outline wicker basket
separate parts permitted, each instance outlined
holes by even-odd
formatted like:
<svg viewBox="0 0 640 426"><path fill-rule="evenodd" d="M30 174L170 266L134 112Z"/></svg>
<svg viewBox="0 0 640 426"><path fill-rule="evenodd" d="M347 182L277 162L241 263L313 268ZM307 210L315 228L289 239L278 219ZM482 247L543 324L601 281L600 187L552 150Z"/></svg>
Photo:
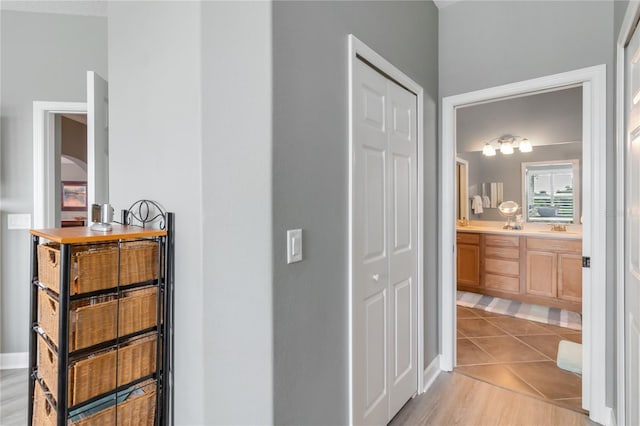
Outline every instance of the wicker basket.
<svg viewBox="0 0 640 426"><path fill-rule="evenodd" d="M140 388L145 393L141 395L134 395L119 404L96 413L90 416L77 421L69 421L67 425L80 426L153 426L155 417L156 389L156 384L152 381L143 383ZM33 426L55 426L57 421L57 413L55 408L48 401L40 385L36 384L34 392L33 421Z"/></svg>
<svg viewBox="0 0 640 426"><path fill-rule="evenodd" d="M118 286L118 244L76 245L72 247L70 294L77 294L112 288ZM120 286L158 279L158 243L151 241L133 241L122 243L120 253ZM60 280L60 248L58 244L51 243L38 245L38 281L55 292L59 294Z"/></svg>
<svg viewBox="0 0 640 426"><path fill-rule="evenodd" d="M69 313L69 352L114 339L117 335L122 336L155 326L157 318L157 287L146 287L144 288L125 291L120 299L113 295L95 297L71 302ZM38 291L38 323L53 343L58 347L58 335L59 305L57 300L51 297L44 291ZM119 309L119 315L118 322L116 316Z"/></svg>
<svg viewBox="0 0 640 426"><path fill-rule="evenodd" d="M130 341L122 345L119 351L112 349L93 354L89 357L78 361L69 367L68 380L68 405L72 406L83 402L117 387L128 383L153 373L156 368L156 335L154 334ZM55 401L58 395L57 356L45 343L39 336L38 365L38 372L52 393ZM116 383L116 357L118 364L118 378Z"/></svg>

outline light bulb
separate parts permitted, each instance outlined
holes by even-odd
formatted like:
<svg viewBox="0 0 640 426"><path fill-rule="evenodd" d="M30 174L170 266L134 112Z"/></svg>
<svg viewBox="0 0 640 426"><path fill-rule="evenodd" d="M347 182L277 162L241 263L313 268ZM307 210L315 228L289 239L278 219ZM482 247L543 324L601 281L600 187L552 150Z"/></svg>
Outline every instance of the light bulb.
<svg viewBox="0 0 640 426"><path fill-rule="evenodd" d="M495 149L488 143L484 145L483 150L483 155L488 156L495 156L496 154L496 153Z"/></svg>
<svg viewBox="0 0 640 426"><path fill-rule="evenodd" d="M519 148L520 152L524 152L525 153L530 152L532 151L532 147L531 143L528 139L524 138L519 144Z"/></svg>
<svg viewBox="0 0 640 426"><path fill-rule="evenodd" d="M511 142L502 142L501 144L500 151L502 154L507 155L513 154L514 150L513 151L513 146Z"/></svg>

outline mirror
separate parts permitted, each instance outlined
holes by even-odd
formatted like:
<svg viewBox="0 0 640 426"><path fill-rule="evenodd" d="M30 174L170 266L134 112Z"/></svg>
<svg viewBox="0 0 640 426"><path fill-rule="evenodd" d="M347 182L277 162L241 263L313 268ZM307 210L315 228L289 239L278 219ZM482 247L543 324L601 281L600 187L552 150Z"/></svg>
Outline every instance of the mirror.
<svg viewBox="0 0 640 426"><path fill-rule="evenodd" d="M580 223L580 183L579 160L563 160L559 161L533 162L522 162L523 202L523 213L527 222L550 223L562 223L571 224Z"/></svg>
<svg viewBox="0 0 640 426"><path fill-rule="evenodd" d="M487 183L482 183L482 191L481 195L484 202L484 208L497 208L503 201L503 182L489 182Z"/></svg>
<svg viewBox="0 0 640 426"><path fill-rule="evenodd" d="M460 220L469 218L469 210L468 181L468 161L464 160L460 158L456 158L456 218Z"/></svg>

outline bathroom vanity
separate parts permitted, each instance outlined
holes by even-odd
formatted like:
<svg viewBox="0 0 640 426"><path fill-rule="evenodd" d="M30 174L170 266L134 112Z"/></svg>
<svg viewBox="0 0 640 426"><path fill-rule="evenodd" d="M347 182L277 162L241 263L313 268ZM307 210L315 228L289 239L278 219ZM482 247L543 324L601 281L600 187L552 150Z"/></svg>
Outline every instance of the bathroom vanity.
<svg viewBox="0 0 640 426"><path fill-rule="evenodd" d="M457 290L467 291L540 305L561 308L581 313L582 291L582 237L580 232L559 232L544 230L531 230L515 231L476 226L458 227L457 234Z"/></svg>

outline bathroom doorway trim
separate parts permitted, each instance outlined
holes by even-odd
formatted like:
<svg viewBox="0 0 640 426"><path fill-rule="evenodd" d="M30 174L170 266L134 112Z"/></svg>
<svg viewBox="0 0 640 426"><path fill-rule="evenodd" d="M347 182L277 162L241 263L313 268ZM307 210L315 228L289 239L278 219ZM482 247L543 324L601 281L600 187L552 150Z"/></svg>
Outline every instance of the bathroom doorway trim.
<svg viewBox="0 0 640 426"><path fill-rule="evenodd" d="M606 404L606 357L605 352L606 340L606 174L606 65L599 65L591 67L447 97L442 99L442 140L440 164L440 265L439 278L442 310L440 319L441 353L441 370L452 371L455 365L456 343L456 285L455 204L456 114L456 108L572 87L581 86L583 90L583 207L583 256L591 257L591 268L582 268L583 296L582 302L583 320L583 355L583 372L582 389L583 407L590 411L590 419L605 425L611 417L611 410Z"/></svg>

